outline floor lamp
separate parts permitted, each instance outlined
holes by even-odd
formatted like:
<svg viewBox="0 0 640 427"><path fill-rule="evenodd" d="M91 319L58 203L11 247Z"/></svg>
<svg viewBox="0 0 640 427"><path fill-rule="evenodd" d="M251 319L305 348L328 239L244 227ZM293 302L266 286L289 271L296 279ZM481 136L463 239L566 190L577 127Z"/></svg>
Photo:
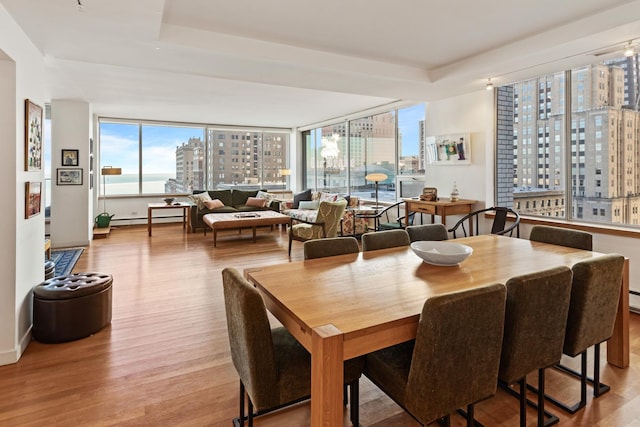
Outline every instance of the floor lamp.
<svg viewBox="0 0 640 427"><path fill-rule="evenodd" d="M386 174L382 173L372 173L367 175L366 174L365 178L367 181L371 181L375 182L375 189L376 205L372 208L376 209L379 209L380 207L378 204L378 192L379 182L385 180L389 177Z"/></svg>
<svg viewBox="0 0 640 427"><path fill-rule="evenodd" d="M281 177L282 175L283 183L283 188L282 193L283 195L286 189L286 177L291 175L291 170L289 169L281 169L280 172Z"/></svg>
<svg viewBox="0 0 640 427"><path fill-rule="evenodd" d="M121 168L118 168L110 166L103 166L101 170L101 173L103 177L103 191L104 209L104 213L108 214L106 210L106 175L113 176L119 175L123 174Z"/></svg>

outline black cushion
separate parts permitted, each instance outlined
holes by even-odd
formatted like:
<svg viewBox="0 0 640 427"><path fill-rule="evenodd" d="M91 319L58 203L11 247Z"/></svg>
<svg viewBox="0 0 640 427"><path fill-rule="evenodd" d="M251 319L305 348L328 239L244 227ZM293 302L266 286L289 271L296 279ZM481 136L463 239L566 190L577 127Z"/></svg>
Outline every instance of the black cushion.
<svg viewBox="0 0 640 427"><path fill-rule="evenodd" d="M298 209L300 201L311 201L311 189L307 189L299 193L296 193L293 198L293 202L292 207L294 209Z"/></svg>
<svg viewBox="0 0 640 427"><path fill-rule="evenodd" d="M208 193L212 200L217 199L221 201L225 206L232 206L233 204L232 195L232 191L229 189L223 189L219 190L209 190Z"/></svg>

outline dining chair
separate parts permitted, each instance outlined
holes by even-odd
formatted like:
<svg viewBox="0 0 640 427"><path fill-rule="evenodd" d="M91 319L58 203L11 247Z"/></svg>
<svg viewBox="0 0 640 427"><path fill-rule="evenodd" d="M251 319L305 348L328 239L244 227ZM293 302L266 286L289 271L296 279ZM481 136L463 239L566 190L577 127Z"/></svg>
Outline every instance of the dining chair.
<svg viewBox="0 0 640 427"><path fill-rule="evenodd" d="M443 224L427 224L421 225L408 226L406 230L409 236L411 242L418 241L441 241L448 240L448 232L446 228Z"/></svg>
<svg viewBox="0 0 640 427"><path fill-rule="evenodd" d="M526 375L538 371L537 425L540 427L558 422L558 418L544 410L544 391L545 369L555 364L561 359L570 300L572 272L567 266L561 266L538 272L513 277L506 282L507 293L505 317L505 325L500 364L499 379L502 387L519 398L520 406L520 427L526 427ZM516 382L519 386L519 392L510 387ZM549 418L545 425L545 416Z"/></svg>
<svg viewBox="0 0 640 427"><path fill-rule="evenodd" d="M357 217L369 220L373 220L374 224L374 231L405 229L405 216L401 214L401 209L405 204L404 200L388 206L376 213L372 213L356 214ZM408 223L413 225L413 220L415 216L415 212L409 213Z"/></svg>
<svg viewBox="0 0 640 427"><path fill-rule="evenodd" d="M306 399L310 396L311 370L311 356L303 346L283 327L271 329L265 304L258 290L235 269L226 267L222 272L225 307L232 362L240 377L240 410L238 419L233 421L235 426L244 425L244 420L248 419L248 426L252 427L254 417L267 413ZM364 358L356 358L345 362L344 369L344 383L349 385L351 401L350 408L350 417L354 426L358 426L358 406L359 378L362 373ZM248 416L245 415L245 393L248 398Z"/></svg>
<svg viewBox="0 0 640 427"><path fill-rule="evenodd" d="M550 226L536 225L531 228L529 240L569 247L591 251L593 246L592 241L592 234L582 231Z"/></svg>
<svg viewBox="0 0 640 427"><path fill-rule="evenodd" d="M505 288L501 283L432 297L424 303L417 330L416 339L365 355L365 375L420 423L425 425L444 417L448 424L450 415L460 408L466 407L467 426L474 426L474 404L495 394L504 324Z"/></svg>
<svg viewBox="0 0 640 427"><path fill-rule="evenodd" d="M471 212L463 217L448 231L452 233L454 240L461 229L464 237L476 235L480 234L480 218L489 213L494 215L494 217L491 229L491 234L504 235L512 236L515 230L516 237L520 237L519 227L520 221L520 216L517 212L510 208L504 207L491 207ZM468 222L469 229L464 225ZM512 223L507 225L508 220Z"/></svg>
<svg viewBox="0 0 640 427"><path fill-rule="evenodd" d="M314 222L306 221L301 219L295 218L289 230L289 256L291 255L292 243L293 240L304 241L315 239L330 238L337 237L339 227L347 204L347 200L340 200L335 202L321 201L318 207L318 213Z"/></svg>
<svg viewBox="0 0 640 427"><path fill-rule="evenodd" d="M572 414L585 407L587 402L587 383L593 384L593 393L596 398L610 390L609 386L600 382L600 344L611 337L616 317L624 266L624 256L617 254L608 254L576 263L572 268L573 278L568 316L563 350L563 354L572 357L581 356L580 372L560 364L556 364L555 368L576 377L580 378L580 401L572 405L563 402L549 395L546 396L553 404ZM587 368L587 350L594 346L593 378L588 377Z"/></svg>
<svg viewBox="0 0 640 427"><path fill-rule="evenodd" d="M377 232L371 232L363 234L361 238L362 242L362 248L363 252L367 251L404 246L410 246L410 241L409 236L406 230L401 229L399 230L388 230Z"/></svg>
<svg viewBox="0 0 640 427"><path fill-rule="evenodd" d="M360 249L357 239L351 236L340 237L312 240L306 241L303 245L305 260L326 257L355 253L359 253Z"/></svg>

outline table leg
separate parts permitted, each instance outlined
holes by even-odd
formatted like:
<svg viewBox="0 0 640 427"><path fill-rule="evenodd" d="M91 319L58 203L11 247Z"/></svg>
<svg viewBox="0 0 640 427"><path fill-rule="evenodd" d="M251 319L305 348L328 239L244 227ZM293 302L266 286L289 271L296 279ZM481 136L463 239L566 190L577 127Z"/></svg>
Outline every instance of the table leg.
<svg viewBox="0 0 640 427"><path fill-rule="evenodd" d="M187 223L187 208L183 208L183 229L186 229Z"/></svg>
<svg viewBox="0 0 640 427"><path fill-rule="evenodd" d="M216 247L217 239L217 231L215 227L213 230L213 238L214 248Z"/></svg>
<svg viewBox="0 0 640 427"><path fill-rule="evenodd" d="M311 383L311 427L324 426L343 426L343 372L344 368L343 355L343 333L332 325L325 325L312 329Z"/></svg>
<svg viewBox="0 0 640 427"><path fill-rule="evenodd" d="M258 227L254 226L252 227L253 243L256 243L256 228Z"/></svg>
<svg viewBox="0 0 640 427"><path fill-rule="evenodd" d="M629 260L625 258L621 288L619 299L618 310L612 336L607 342L607 359L608 363L620 368L627 368L629 365L629 300Z"/></svg>
<svg viewBox="0 0 640 427"><path fill-rule="evenodd" d="M148 215L147 219L148 231L148 236L151 236L152 234L152 208L150 207L148 207Z"/></svg>

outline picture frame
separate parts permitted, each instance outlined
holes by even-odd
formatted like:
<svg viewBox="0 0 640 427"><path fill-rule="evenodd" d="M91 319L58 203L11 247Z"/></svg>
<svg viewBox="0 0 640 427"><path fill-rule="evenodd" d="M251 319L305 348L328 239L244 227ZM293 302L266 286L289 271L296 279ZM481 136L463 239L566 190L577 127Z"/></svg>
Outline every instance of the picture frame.
<svg viewBox="0 0 640 427"><path fill-rule="evenodd" d="M43 108L27 99L25 99L25 171L38 171L42 169L43 155Z"/></svg>
<svg viewBox="0 0 640 427"><path fill-rule="evenodd" d="M28 219L34 216L39 214L41 210L42 182L26 182L25 195L25 219Z"/></svg>
<svg viewBox="0 0 640 427"><path fill-rule="evenodd" d="M471 141L469 133L454 133L445 135L433 136L428 136L425 140L426 163L434 165L471 165Z"/></svg>
<svg viewBox="0 0 640 427"><path fill-rule="evenodd" d="M83 172L82 168L58 168L56 171L56 181L57 185L83 185Z"/></svg>
<svg viewBox="0 0 640 427"><path fill-rule="evenodd" d="M79 166L79 150L75 149L61 149L61 166Z"/></svg>

